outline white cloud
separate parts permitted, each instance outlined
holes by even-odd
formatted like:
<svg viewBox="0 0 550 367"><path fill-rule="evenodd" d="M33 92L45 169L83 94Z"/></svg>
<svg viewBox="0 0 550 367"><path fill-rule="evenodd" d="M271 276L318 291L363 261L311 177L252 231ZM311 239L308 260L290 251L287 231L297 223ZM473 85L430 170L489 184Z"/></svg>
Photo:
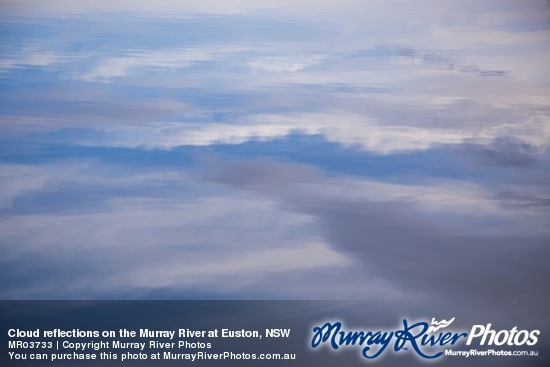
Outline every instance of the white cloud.
<svg viewBox="0 0 550 367"><path fill-rule="evenodd" d="M490 144L495 138L512 136L538 149L543 154L550 145L549 119L542 116L534 117L523 123L504 123L491 125L473 125L458 129L450 127L420 127L380 121L364 115L333 112L320 114L270 115L254 115L231 124L209 123L205 122L195 123L158 123L140 127L121 127L111 128L105 127L106 139L102 141L81 140L77 142L84 145L117 146L152 149L170 149L180 146L202 146L214 144L238 144L253 140L265 141L284 137L292 133L311 135L321 134L328 140L349 147L355 147L380 154L388 154L403 151L425 150L440 145L469 143Z"/></svg>
<svg viewBox="0 0 550 367"><path fill-rule="evenodd" d="M302 0L298 1L290 0L268 1L240 0L212 0L206 1L192 0L188 1L168 0L120 0L116 1L98 0L91 2L76 2L68 0L54 0L47 3L37 0L6 0L2 2L3 11L7 14L12 15L34 17L69 17L92 13L107 13L120 12L136 14L145 14L150 17L181 17L200 14L238 14L262 11L269 12L277 11L296 12L307 14L318 14L322 12L326 15L338 13L342 13L342 9L350 6L361 7L363 2L359 0L331 0L320 2L312 0Z"/></svg>
<svg viewBox="0 0 550 367"><path fill-rule="evenodd" d="M261 57L254 59L249 62L249 66L252 72L297 72L320 63L325 57L321 55L311 55L313 56L299 57L293 57L295 58L278 56L266 57Z"/></svg>
<svg viewBox="0 0 550 367"><path fill-rule="evenodd" d="M124 56L108 58L100 60L97 66L80 77L85 81L108 80L114 77L126 76L133 71L138 73L140 68L160 69L164 68L173 69L181 69L186 68L197 62L211 60L213 56L208 52L204 50L190 49L176 49L172 50L150 51L131 50L127 50Z"/></svg>
<svg viewBox="0 0 550 367"><path fill-rule="evenodd" d="M281 249L274 248L260 251L253 251L232 255L228 255L222 258L216 258L215 252L211 253L215 259L185 264L179 259L163 259L157 264L150 264L147 269L139 268L128 273L123 277L118 276L111 280L121 286L148 287L153 288L166 287L189 286L201 283L200 278L208 277L213 283L224 277L246 276L250 275L257 279L261 279L271 275L276 276L282 273L302 272L320 268L345 268L353 263L349 258L329 248L326 244L303 241L298 241L294 247ZM234 291L239 288L239 284L233 284L232 287ZM249 286L249 281L244 285Z"/></svg>
<svg viewBox="0 0 550 367"><path fill-rule="evenodd" d="M26 67L46 67L62 63L66 63L74 60L76 56L63 55L63 54L36 48L24 48L10 54L4 54L0 60L0 73L5 73L13 70L14 69Z"/></svg>
<svg viewBox="0 0 550 367"><path fill-rule="evenodd" d="M2 183L2 190L0 190L0 207L2 209L11 207L13 200L22 195L29 192L42 189L50 177L46 174L47 170L37 169L22 165L18 165L0 164L0 180Z"/></svg>

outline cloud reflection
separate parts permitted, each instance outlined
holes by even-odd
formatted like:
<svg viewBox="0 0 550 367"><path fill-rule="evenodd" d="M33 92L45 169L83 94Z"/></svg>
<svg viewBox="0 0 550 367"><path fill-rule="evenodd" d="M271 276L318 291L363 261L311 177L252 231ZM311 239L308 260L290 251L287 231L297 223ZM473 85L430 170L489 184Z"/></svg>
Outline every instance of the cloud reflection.
<svg viewBox="0 0 550 367"><path fill-rule="evenodd" d="M532 318L543 317L548 305L544 282L548 277L548 231L550 115L548 2L538 1L401 1L396 3L353 1L146 1L42 2L2 1L0 69L0 181L1 297L5 299L77 298L218 298L415 300L418 310L430 302L443 305L458 299L478 307L502 307L502 313L519 313L524 305L504 306L511 293L537 305L529 308Z"/></svg>

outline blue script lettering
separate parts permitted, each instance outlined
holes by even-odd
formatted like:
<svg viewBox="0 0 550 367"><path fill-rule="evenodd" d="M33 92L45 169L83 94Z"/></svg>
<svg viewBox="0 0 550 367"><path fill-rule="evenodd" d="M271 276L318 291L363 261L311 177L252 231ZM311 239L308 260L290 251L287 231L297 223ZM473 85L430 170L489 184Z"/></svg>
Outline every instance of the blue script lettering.
<svg viewBox="0 0 550 367"><path fill-rule="evenodd" d="M420 349L417 344L416 339L423 335L427 330L429 328L429 324L425 322L419 322L410 326L408 326L407 320L403 320L404 329L395 333L397 339L394 346L394 351L400 351L406 344L408 340L412 347L418 354L424 358L431 359L441 356L443 352L436 353L435 355L430 356L423 353ZM411 331L420 328L422 329L415 334L411 333Z"/></svg>
<svg viewBox="0 0 550 367"><path fill-rule="evenodd" d="M336 350L343 346L363 346L361 355L365 358L372 359L381 355L391 343L395 338L393 349L396 353L401 350L407 350L406 346L409 346L420 356L427 359L432 359L437 358L443 355L443 351L437 352L431 355L424 352L420 347L428 345L429 347L449 345L455 344L460 337L467 337L467 333L440 333L436 335L428 334L429 324L425 322L420 322L410 325L407 320L403 320L403 329L389 332L387 331L343 331L341 322L332 323L328 322L321 327L317 326L313 328L313 336L311 342L311 347L316 348L322 344L328 342L333 349ZM373 345L378 347L371 349Z"/></svg>
<svg viewBox="0 0 550 367"><path fill-rule="evenodd" d="M393 332L388 333L379 331L374 333L369 331L349 332L340 331L342 326L340 322L337 322L333 324L327 322L321 327L314 327L313 330L314 334L311 345L314 348L330 339L330 343L333 349L337 350L343 345L361 345L368 344L363 349L363 356L370 359L378 357L386 348L389 344L394 334ZM368 353L371 349L370 345L382 345L374 354L370 355Z"/></svg>

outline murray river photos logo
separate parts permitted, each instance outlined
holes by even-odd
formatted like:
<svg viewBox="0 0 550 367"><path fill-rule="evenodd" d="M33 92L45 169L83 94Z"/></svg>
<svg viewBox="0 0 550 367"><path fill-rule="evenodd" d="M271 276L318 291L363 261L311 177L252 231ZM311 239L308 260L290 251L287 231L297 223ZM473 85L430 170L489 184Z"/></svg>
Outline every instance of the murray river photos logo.
<svg viewBox="0 0 550 367"><path fill-rule="evenodd" d="M311 348L316 348L326 345L334 350L353 347L360 349L361 355L367 359L376 359L388 351L398 352L405 351L411 352L422 358L429 359L435 359L447 355L462 355L466 357L473 355L492 355L486 351L478 351L473 349L466 351L453 351L452 346L466 345L470 348L480 346L533 346L538 342L539 330L520 330L516 327L506 330L494 330L491 323L483 325L473 325L469 332L451 330L450 326L456 318L451 319L438 321L433 317L431 323L423 321L412 323L405 319L402 322L402 326L395 330L346 331L341 322L327 322L320 326L313 327L313 335L311 341Z"/></svg>

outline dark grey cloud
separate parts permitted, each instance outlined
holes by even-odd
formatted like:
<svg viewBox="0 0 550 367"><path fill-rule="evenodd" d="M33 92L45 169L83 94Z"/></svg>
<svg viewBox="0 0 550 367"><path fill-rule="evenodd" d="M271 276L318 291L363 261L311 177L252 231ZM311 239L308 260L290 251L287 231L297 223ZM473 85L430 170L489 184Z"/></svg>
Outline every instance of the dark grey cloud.
<svg viewBox="0 0 550 367"><path fill-rule="evenodd" d="M466 143L461 148L471 154L476 164L480 166L497 166L521 168L533 167L537 162L537 155L536 148L527 143L512 137L497 137L489 144L479 145Z"/></svg>
<svg viewBox="0 0 550 367"><path fill-rule="evenodd" d="M508 191L504 191L500 192L496 195L496 199L506 205L520 209L523 208L539 210L550 210L550 193L546 190L542 190L533 192L529 192L516 190L512 190Z"/></svg>
<svg viewBox="0 0 550 367"><path fill-rule="evenodd" d="M487 76L499 77L506 76L509 72L505 70L488 70L478 65L465 64L463 60L460 58L460 54L457 50L447 49L435 50L437 49L419 49L411 47L397 45L396 46L387 47L399 56L404 58L412 64L421 64L422 66L440 70L455 71L462 73L473 73L482 76Z"/></svg>
<svg viewBox="0 0 550 367"><path fill-rule="evenodd" d="M265 188L271 187L277 190L277 188L302 182L312 182L319 176L319 170L310 165L288 164L282 163L275 160L267 160L257 159L244 162L240 161L227 161L223 162L218 160L207 162L207 166L211 168L206 172L206 178L211 181L246 188L265 190Z"/></svg>
<svg viewBox="0 0 550 367"><path fill-rule="evenodd" d="M430 297L461 300L467 300L487 306L505 303L511 293L522 299L529 299L544 308L549 297L542 291L550 273L546 259L550 253L547 245L549 237L521 235L511 237L497 234L493 236L468 235L469 228L465 225L463 234L442 230L439 223L424 219L421 213L403 203L393 202L374 203L338 202L328 201L305 208L308 212L320 218L324 230L331 243L341 250L361 259L367 270L391 280L405 289L415 290Z"/></svg>

